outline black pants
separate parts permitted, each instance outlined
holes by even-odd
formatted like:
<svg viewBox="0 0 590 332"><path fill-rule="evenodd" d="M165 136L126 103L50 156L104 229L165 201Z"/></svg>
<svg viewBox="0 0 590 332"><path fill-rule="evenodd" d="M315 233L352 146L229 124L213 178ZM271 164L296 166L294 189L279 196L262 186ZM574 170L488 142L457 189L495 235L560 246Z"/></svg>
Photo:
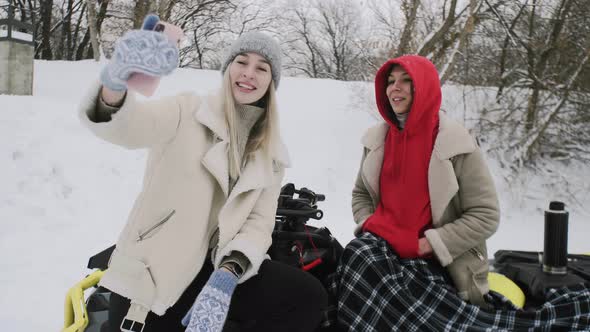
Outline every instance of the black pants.
<svg viewBox="0 0 590 332"><path fill-rule="evenodd" d="M224 331L254 331L261 332L268 331L295 332L314 331L321 320L323 311L327 305L327 294L324 288L318 280L310 274L301 270L276 261L264 260L257 275L238 285L233 295ZM151 312L147 316L144 332L167 331L184 331L181 320L193 304L195 299L213 271L213 267L209 259L206 259L204 266L174 306L168 309L164 316L159 316ZM120 325L130 305L130 301L114 292L111 296L109 312L109 324L111 332L120 332Z"/></svg>

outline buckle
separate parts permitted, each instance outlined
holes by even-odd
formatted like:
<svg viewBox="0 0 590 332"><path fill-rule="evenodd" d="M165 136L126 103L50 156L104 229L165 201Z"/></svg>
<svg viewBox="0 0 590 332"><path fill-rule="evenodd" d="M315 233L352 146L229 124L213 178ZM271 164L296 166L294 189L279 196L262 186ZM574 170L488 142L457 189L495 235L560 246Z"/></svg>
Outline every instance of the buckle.
<svg viewBox="0 0 590 332"><path fill-rule="evenodd" d="M136 321L126 318L124 318L120 326L121 331L126 332L142 332L144 328L145 324L140 322Z"/></svg>
<svg viewBox="0 0 590 332"><path fill-rule="evenodd" d="M126 332L143 332L145 325L145 320L150 310L140 304L131 302L130 306L126 315L121 323L120 327L121 331Z"/></svg>

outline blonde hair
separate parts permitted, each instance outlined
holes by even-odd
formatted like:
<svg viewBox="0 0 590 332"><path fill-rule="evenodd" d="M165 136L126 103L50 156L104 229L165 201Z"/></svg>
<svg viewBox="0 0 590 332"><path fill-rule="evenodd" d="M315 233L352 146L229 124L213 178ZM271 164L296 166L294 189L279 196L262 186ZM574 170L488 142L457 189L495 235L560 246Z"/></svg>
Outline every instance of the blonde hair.
<svg viewBox="0 0 590 332"><path fill-rule="evenodd" d="M222 93L222 105L225 111L225 115L229 130L229 170L231 178L238 178L241 174L241 166L252 154L258 150L262 150L265 158L271 158L273 146L278 140L279 135L278 130L279 121L276 100L275 84L272 79L265 94L262 98L265 109L263 115L255 124L250 133L243 156L240 155L237 143L237 133L235 100L232 91L232 85L228 70L226 70L223 76Z"/></svg>

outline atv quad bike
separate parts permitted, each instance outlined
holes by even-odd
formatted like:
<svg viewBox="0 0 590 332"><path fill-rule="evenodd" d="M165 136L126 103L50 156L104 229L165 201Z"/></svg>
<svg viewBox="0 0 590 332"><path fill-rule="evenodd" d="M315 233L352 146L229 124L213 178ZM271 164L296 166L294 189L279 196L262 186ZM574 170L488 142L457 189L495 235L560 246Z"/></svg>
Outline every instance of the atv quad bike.
<svg viewBox="0 0 590 332"><path fill-rule="evenodd" d="M298 267L314 275L327 287L329 280L329 275L334 272L343 249L327 228L307 225L309 219L321 220L324 212L317 207L318 202L325 200L325 196L314 192L306 188L296 189L293 183L289 183L282 187L278 202L273 240L268 252L273 259ZM488 276L490 290L499 293L509 299L516 307L523 308L538 306L545 291L549 288L590 281L590 256L564 254L561 247L561 253L556 256L551 246L560 245L558 239L546 239L545 251L551 254L544 257L543 253L501 250L495 253L494 258L489 262L492 269ZM109 259L115 247L114 245L89 258L87 268L95 270L70 289L66 295L63 332L108 332L108 315L110 291L97 285L108 266ZM555 274L542 271L547 264L568 266ZM560 234L560 230L547 229L547 214L545 234ZM89 290L89 295L85 297L84 291ZM565 239L567 242L567 228L565 228ZM558 258L552 260L546 259L550 256Z"/></svg>
<svg viewBox="0 0 590 332"><path fill-rule="evenodd" d="M317 203L324 200L325 196L314 192L306 188L296 189L293 183L289 183L282 187L278 202L275 227L273 234L273 241L268 253L274 259L302 269L311 273L326 285L328 275L335 270L343 248L325 227L320 228L307 225L309 219L319 220L323 218L323 211L317 208ZM87 267L94 271L70 289L67 294L65 303L64 326L62 332L101 332L108 331L107 327L110 291L97 285L108 267L108 263L115 246L113 245L90 258ZM90 293L86 298L84 292L88 289Z"/></svg>

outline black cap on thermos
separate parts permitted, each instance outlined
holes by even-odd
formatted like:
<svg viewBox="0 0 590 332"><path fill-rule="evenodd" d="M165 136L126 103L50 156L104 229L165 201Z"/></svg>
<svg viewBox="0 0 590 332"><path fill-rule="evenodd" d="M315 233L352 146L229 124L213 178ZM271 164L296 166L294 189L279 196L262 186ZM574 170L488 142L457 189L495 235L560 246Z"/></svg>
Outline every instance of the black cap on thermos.
<svg viewBox="0 0 590 332"><path fill-rule="evenodd" d="M557 201L551 201L548 209L544 214L545 219L543 263L543 272L550 274L555 274L560 275L567 274L567 253L568 231L568 219L569 215L565 208L565 203Z"/></svg>

